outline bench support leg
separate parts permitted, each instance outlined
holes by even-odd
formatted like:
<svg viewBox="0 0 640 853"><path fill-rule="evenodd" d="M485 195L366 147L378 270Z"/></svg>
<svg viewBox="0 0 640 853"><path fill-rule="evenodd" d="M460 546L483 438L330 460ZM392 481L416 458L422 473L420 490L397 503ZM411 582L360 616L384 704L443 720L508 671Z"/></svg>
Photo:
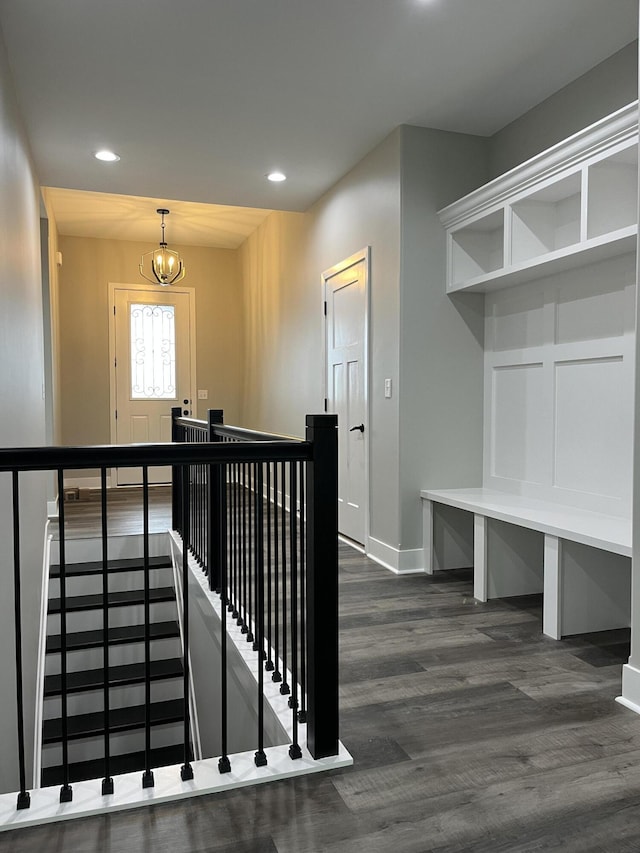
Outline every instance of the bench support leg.
<svg viewBox="0 0 640 853"><path fill-rule="evenodd" d="M481 602L486 602L488 595L488 582L487 549L488 542L487 535L487 519L485 515L474 514L474 597Z"/></svg>
<svg viewBox="0 0 640 853"><path fill-rule="evenodd" d="M544 583L543 606L543 633L554 639L561 639L561 619L562 605L561 596L562 592L561 573L562 540L555 536L545 534L544 541Z"/></svg>
<svg viewBox="0 0 640 853"><path fill-rule="evenodd" d="M423 539L424 561L424 566L426 574L433 575L434 571L434 525L433 514L434 516L433 502L429 500L423 500Z"/></svg>

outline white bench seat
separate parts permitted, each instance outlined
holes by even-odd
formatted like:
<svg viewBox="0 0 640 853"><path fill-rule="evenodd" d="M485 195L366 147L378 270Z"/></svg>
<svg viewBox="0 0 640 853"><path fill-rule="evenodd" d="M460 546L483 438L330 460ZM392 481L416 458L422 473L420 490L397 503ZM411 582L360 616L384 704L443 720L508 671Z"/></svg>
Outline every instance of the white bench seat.
<svg viewBox="0 0 640 853"><path fill-rule="evenodd" d="M422 490L425 570L431 574L437 568L447 568L436 559L434 533L434 506L442 505L473 513L474 596L479 600L542 591L544 595L543 632L552 637L629 625L630 604L631 520L626 518L611 516L483 488ZM494 521L543 534L543 541L524 533L520 538Z"/></svg>

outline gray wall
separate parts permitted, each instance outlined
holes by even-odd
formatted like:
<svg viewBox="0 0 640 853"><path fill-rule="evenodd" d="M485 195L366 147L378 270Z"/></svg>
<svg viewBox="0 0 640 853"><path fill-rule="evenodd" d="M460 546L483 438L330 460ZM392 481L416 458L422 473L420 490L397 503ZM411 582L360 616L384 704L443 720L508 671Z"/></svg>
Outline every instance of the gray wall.
<svg viewBox="0 0 640 853"><path fill-rule="evenodd" d="M409 126L402 127L402 201L400 345L400 463L401 520L400 549L421 548L422 532L420 489L477 486L482 484L483 386L483 339L484 295L462 294L452 298L445 294L446 239L436 211L487 180L487 139Z"/></svg>
<svg viewBox="0 0 640 853"><path fill-rule="evenodd" d="M305 214L274 213L242 246L245 307L245 375L243 421L249 427L302 436L305 414L322 411L323 387L323 324L321 272L370 245L372 272L370 344L370 382L373 389L383 388L384 377L391 377L397 388L399 371L400 169L400 129L396 130L327 193ZM371 535L385 542L399 542L399 453L398 396L388 401L376 392L372 399L370 433L371 473Z"/></svg>
<svg viewBox="0 0 640 853"><path fill-rule="evenodd" d="M490 139L490 177L495 177L638 98L638 44L636 40L565 87L505 127Z"/></svg>
<svg viewBox="0 0 640 853"><path fill-rule="evenodd" d="M4 272L0 282L0 358L3 368L0 372L0 395L5 413L0 422L0 448L45 444L44 370L43 363L43 326L40 249L40 213L38 187L12 89L4 44L0 38L0 235L0 250ZM46 517L45 481L42 475L21 476L21 501L22 529L29 533L21 538L24 637L26 738L29 785L31 776L36 667L44 528ZM16 727L13 616L13 564L11 522L10 476L3 473L0 477L0 576L3 580L0 598L0 647L3 651L0 677L4 688L0 693L0 792L16 790L18 785Z"/></svg>

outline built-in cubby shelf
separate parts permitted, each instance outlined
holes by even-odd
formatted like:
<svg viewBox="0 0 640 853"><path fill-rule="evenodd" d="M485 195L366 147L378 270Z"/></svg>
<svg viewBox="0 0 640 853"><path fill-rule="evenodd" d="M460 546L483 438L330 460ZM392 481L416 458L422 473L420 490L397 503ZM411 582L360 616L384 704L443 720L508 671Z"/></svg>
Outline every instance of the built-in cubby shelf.
<svg viewBox="0 0 640 853"><path fill-rule="evenodd" d="M439 215L447 231L448 249L447 292L467 290L488 291L530 281L636 249L638 221L638 104L634 102L441 210Z"/></svg>

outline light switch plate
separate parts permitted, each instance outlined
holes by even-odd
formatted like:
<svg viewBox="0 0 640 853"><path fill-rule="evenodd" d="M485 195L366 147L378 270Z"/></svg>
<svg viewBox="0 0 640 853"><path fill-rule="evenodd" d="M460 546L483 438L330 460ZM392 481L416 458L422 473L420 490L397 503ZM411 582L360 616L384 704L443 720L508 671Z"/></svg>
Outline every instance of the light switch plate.
<svg viewBox="0 0 640 853"><path fill-rule="evenodd" d="M392 378L386 378L384 384L384 396L388 399L392 397Z"/></svg>

